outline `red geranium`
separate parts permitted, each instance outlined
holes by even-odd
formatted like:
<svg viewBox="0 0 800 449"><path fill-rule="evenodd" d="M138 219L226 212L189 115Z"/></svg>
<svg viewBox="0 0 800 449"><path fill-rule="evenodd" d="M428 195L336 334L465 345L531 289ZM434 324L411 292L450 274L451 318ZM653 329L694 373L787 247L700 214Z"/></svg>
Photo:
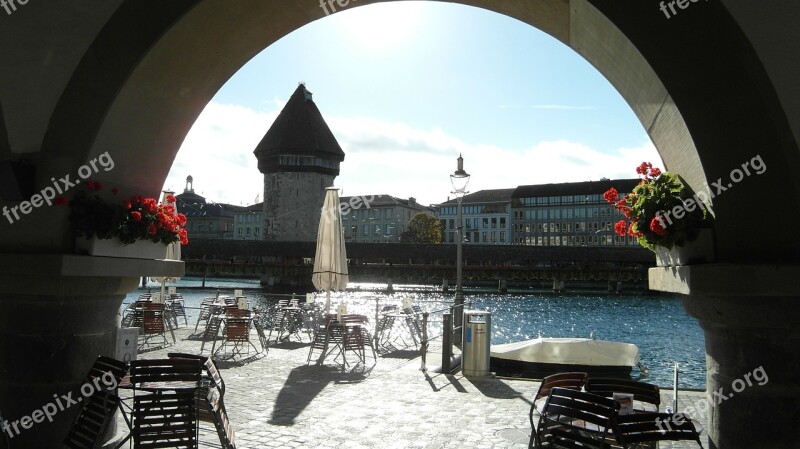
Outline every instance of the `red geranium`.
<svg viewBox="0 0 800 449"><path fill-rule="evenodd" d="M616 223L615 224L614 229L615 233L621 236L625 236L627 233L627 224L625 220L621 220Z"/></svg>
<svg viewBox="0 0 800 449"><path fill-rule="evenodd" d="M140 222L142 220L142 216L140 212L136 211L132 211L130 215L132 220L136 222Z"/></svg>
<svg viewBox="0 0 800 449"><path fill-rule="evenodd" d="M611 203L615 203L618 199L618 191L614 188L612 187L604 193L604 197L607 202Z"/></svg>
<svg viewBox="0 0 800 449"><path fill-rule="evenodd" d="M176 197L172 194L167 194L166 197L167 202L170 203L175 203L176 201Z"/></svg>
<svg viewBox="0 0 800 449"><path fill-rule="evenodd" d="M651 220L649 226L650 230L659 236L663 236L667 234L667 232L661 219L657 216Z"/></svg>

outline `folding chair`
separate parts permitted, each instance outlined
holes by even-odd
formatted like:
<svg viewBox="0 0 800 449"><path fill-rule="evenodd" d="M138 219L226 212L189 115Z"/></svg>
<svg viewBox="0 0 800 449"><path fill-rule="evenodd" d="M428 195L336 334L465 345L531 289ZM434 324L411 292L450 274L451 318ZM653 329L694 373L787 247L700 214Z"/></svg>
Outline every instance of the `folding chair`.
<svg viewBox="0 0 800 449"><path fill-rule="evenodd" d="M587 392L607 397L613 397L613 393L626 393L633 394L634 400L644 403L652 405L655 410L641 410L658 412L661 400L659 387L652 384L626 379L602 378L589 378L586 383L585 388Z"/></svg>
<svg viewBox="0 0 800 449"><path fill-rule="evenodd" d="M539 388L531 402L531 407L529 413L529 419L532 429L535 429L534 415L539 414L543 408L544 401L541 400L547 398L552 388L557 387L567 388L579 391L583 388L588 378L588 374L584 372L566 372L551 375L543 378ZM533 443L534 436L532 432L529 444L529 448Z"/></svg>
<svg viewBox="0 0 800 449"><path fill-rule="evenodd" d="M142 331L140 335L143 339L139 345L140 349L149 344L151 337L160 335L163 339L163 343L165 346L169 343L166 337L167 326L165 314L164 304L158 303L144 303L142 311ZM170 327L170 330L174 344L176 340L174 334Z"/></svg>
<svg viewBox="0 0 800 449"><path fill-rule="evenodd" d="M131 380L134 395L132 415L133 426L131 432L135 448L151 448L162 447L196 449L198 445L198 403L196 395L200 385L202 364L200 360L181 358L169 358L171 359L137 360L131 362Z"/></svg>
<svg viewBox="0 0 800 449"><path fill-rule="evenodd" d="M533 431L532 446L529 442L529 447L542 448L576 449L580 448L605 449L611 447L613 423L619 408L619 403L608 398L567 388L554 387L550 391L539 420L538 425Z"/></svg>
<svg viewBox="0 0 800 449"><path fill-rule="evenodd" d="M169 353L167 357L198 360L203 364L204 372L201 378L201 387L197 390L196 398L203 406L199 407L199 421L211 422L214 426L223 448L235 449L235 436L224 405L225 384L220 373L212 359L206 356L183 353Z"/></svg>
<svg viewBox="0 0 800 449"><path fill-rule="evenodd" d="M218 338L222 324L222 318L218 316L210 316L208 320L203 333L200 353L202 354L205 344L210 341L212 344L211 353L213 354L215 350L216 341Z"/></svg>
<svg viewBox="0 0 800 449"><path fill-rule="evenodd" d="M127 366L124 362L105 356L99 356L95 361L85 379L84 384L89 384L99 389L83 400L81 410L63 443L65 448L84 449L93 449L102 447L103 439L109 424L113 418L117 409L121 408L120 401L115 389L127 372ZM106 384L109 373L114 381L114 386Z"/></svg>
<svg viewBox="0 0 800 449"><path fill-rule="evenodd" d="M637 413L617 416L614 428L614 434L617 441L625 449L631 449L645 447L655 447L651 444L647 445L642 444L663 441L694 441L702 449L702 445L699 434L691 420L682 414L652 413Z"/></svg>
<svg viewBox="0 0 800 449"><path fill-rule="evenodd" d="M203 299L200 306L200 310L196 324L195 328L195 332L196 332L200 322L207 323L212 314L212 306L216 300L212 297L208 297Z"/></svg>

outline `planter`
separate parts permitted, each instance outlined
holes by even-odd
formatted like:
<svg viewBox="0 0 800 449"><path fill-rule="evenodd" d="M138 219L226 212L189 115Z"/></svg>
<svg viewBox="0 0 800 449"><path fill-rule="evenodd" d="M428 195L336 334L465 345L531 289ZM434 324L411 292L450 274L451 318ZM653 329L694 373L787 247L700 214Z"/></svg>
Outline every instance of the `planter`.
<svg viewBox="0 0 800 449"><path fill-rule="evenodd" d="M164 259L166 256L167 246L162 243L156 243L146 240L138 240L132 244L126 245L117 239L103 239L79 237L76 238L75 249L77 253L95 256L127 258L146 259Z"/></svg>
<svg viewBox="0 0 800 449"><path fill-rule="evenodd" d="M658 247L655 252L657 266L667 267L674 266L689 265L703 263L709 263L714 261L714 246L713 231L708 228L700 230L696 239L687 243L683 246L676 246L669 250L662 247Z"/></svg>

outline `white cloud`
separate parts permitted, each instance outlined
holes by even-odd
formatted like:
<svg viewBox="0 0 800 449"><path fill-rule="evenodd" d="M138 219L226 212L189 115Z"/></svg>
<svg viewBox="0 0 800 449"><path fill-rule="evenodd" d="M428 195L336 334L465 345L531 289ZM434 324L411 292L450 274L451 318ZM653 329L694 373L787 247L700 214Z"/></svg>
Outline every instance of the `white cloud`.
<svg viewBox="0 0 800 449"><path fill-rule="evenodd" d="M446 200L451 189L449 176L455 169L458 155L463 154L466 172L472 174L469 191L514 187L518 185L595 180L602 178L634 178L635 167L646 160L662 167L661 160L651 142L643 135L641 145L607 152L600 151L585 144L565 140L541 142L522 150L505 149L491 145L470 145L438 129L424 130L414 129L403 123L392 123L369 117L327 117L327 122L347 155L335 185L343 189L343 195L388 194L404 198L414 196L422 205ZM262 178L252 152L279 112L260 113L244 107L225 105L212 102L201 115L185 141L167 180L167 186L182 191L185 177L190 174L194 177L196 191L211 200L221 202L252 204L256 195L261 193Z"/></svg>
<svg viewBox="0 0 800 449"><path fill-rule="evenodd" d="M278 112L260 113L246 107L231 105L224 105L213 102L206 107L188 134L174 162L171 170L165 182L165 188L170 188L179 193L183 192L186 178L189 174L193 177L195 192L205 197L210 201L234 204L253 204L256 195L263 195L263 175L257 170L257 160L253 153L255 148L274 120Z"/></svg>

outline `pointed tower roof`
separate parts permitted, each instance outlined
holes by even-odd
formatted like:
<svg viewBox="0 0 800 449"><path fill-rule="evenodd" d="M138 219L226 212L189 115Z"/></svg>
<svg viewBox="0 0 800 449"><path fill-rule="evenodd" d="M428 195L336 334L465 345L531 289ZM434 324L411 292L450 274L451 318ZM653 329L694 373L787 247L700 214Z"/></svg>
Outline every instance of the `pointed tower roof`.
<svg viewBox="0 0 800 449"><path fill-rule="evenodd" d="M290 171L277 158L281 156L302 156L334 162L338 173L338 162L343 161L345 155L312 99L312 94L306 88L304 84L300 84L295 91L264 137L253 152L259 160L259 169L262 173L280 164L284 169L279 171Z"/></svg>

